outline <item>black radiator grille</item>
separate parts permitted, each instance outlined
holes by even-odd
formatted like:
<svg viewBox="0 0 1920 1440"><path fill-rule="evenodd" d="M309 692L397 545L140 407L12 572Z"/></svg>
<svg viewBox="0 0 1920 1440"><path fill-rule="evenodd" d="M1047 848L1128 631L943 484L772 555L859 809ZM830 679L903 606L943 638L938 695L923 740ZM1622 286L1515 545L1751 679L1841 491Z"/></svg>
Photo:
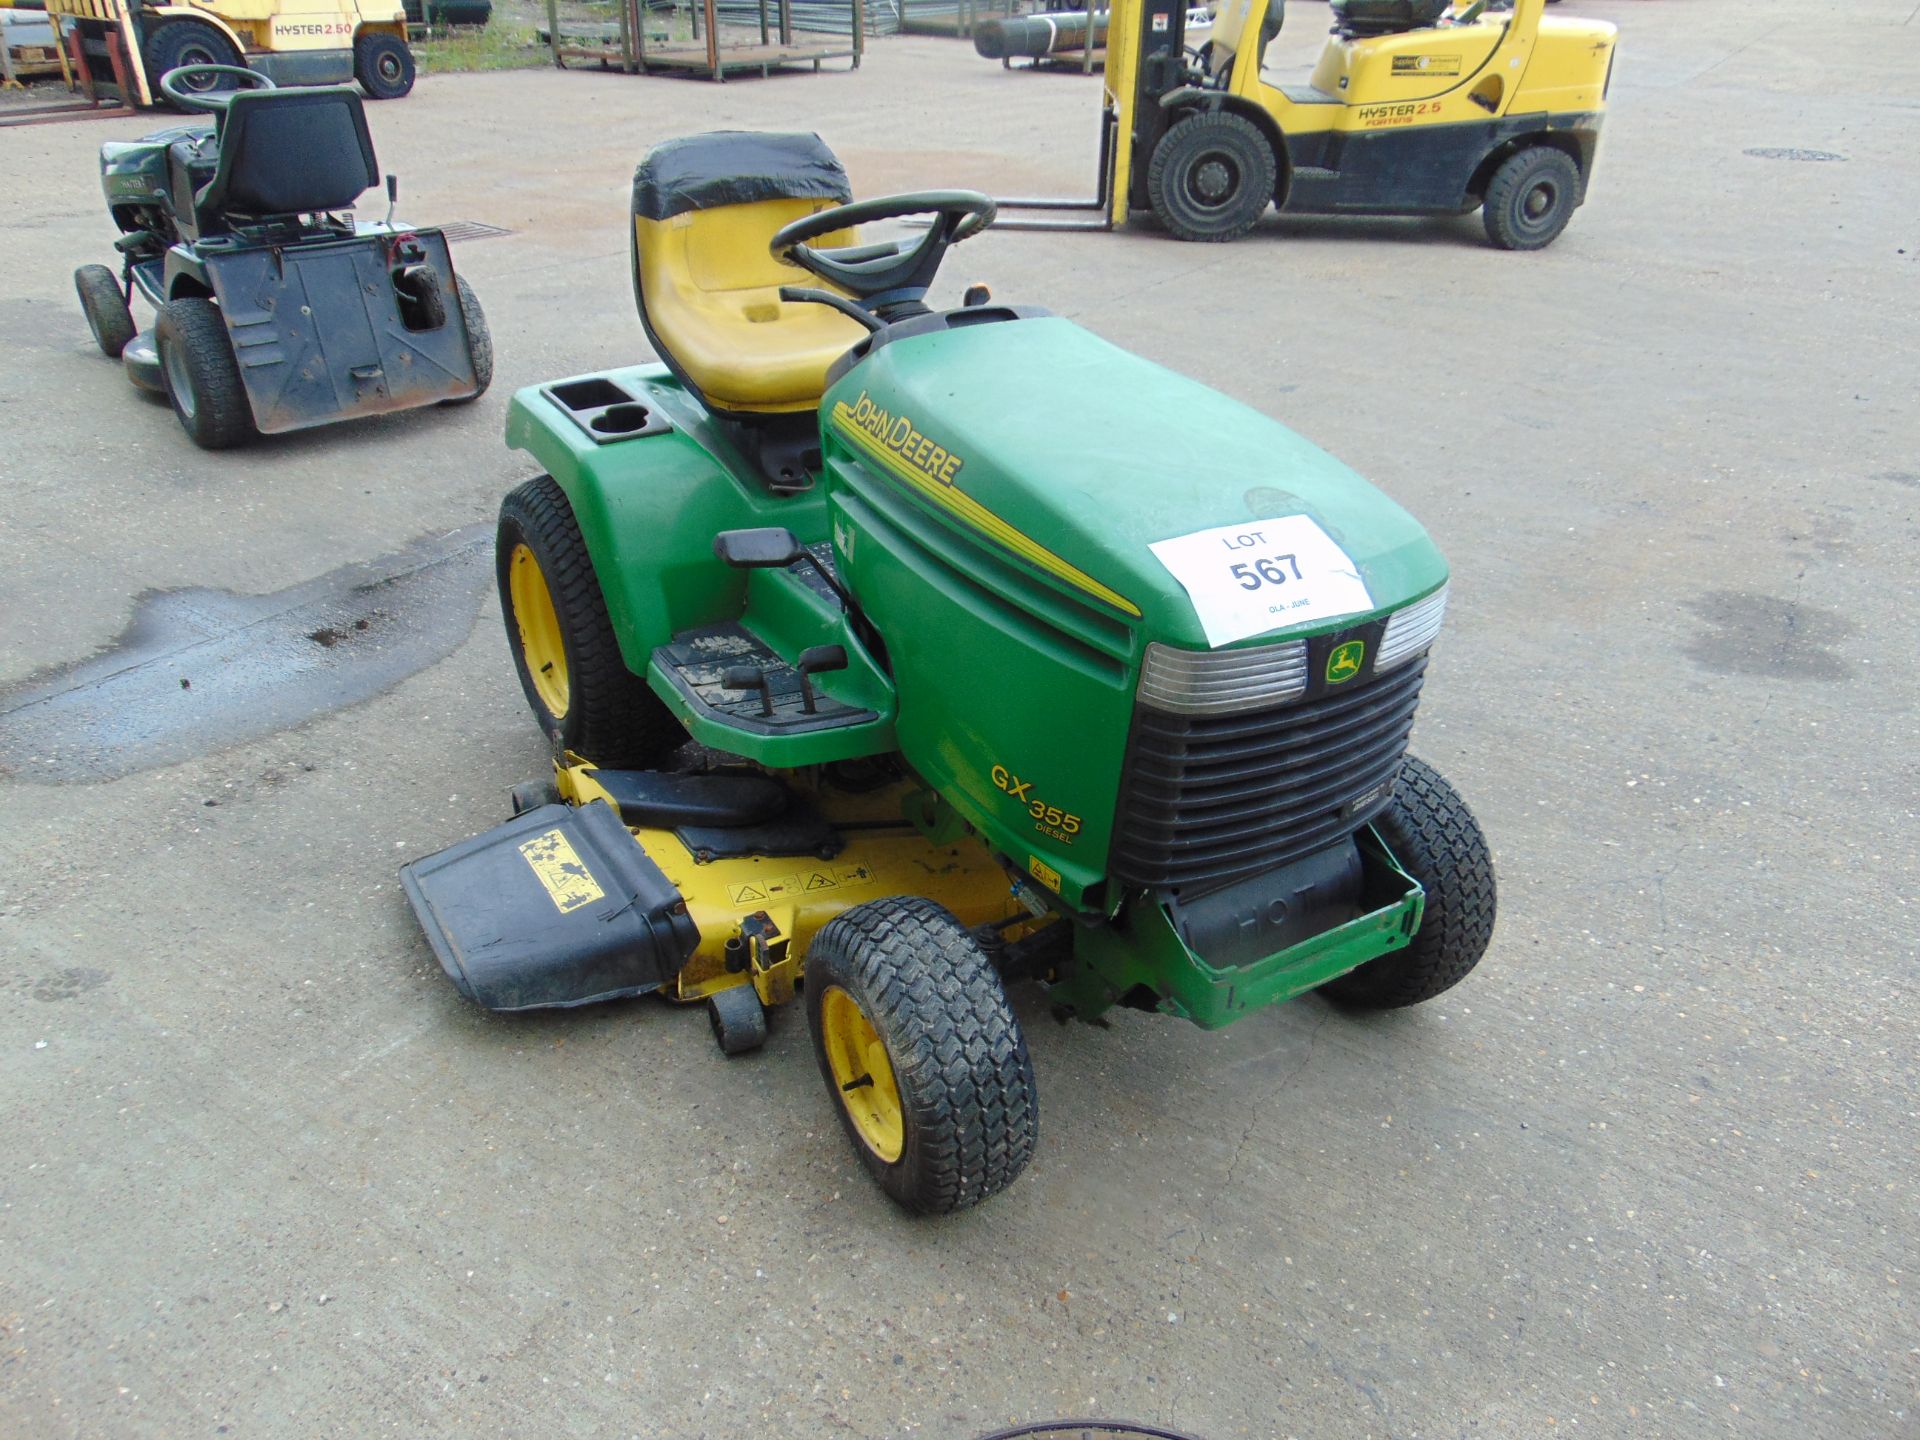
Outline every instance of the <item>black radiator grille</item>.
<svg viewBox="0 0 1920 1440"><path fill-rule="evenodd" d="M1359 827L1386 806L1412 725L1426 662L1425 656L1361 687L1300 703L1229 716L1179 716L1136 705L1117 814L1111 870L1126 885L1189 889L1251 874L1297 859Z"/></svg>

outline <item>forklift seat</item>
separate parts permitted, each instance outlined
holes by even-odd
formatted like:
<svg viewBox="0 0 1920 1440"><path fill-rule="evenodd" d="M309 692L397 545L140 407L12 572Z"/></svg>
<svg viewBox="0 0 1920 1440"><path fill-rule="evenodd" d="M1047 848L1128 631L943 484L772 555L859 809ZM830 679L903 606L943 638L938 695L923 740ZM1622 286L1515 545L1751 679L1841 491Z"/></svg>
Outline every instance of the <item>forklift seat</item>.
<svg viewBox="0 0 1920 1440"><path fill-rule="evenodd" d="M1330 0L1337 33L1347 38L1364 38L1433 27L1451 8L1453 0Z"/></svg>
<svg viewBox="0 0 1920 1440"><path fill-rule="evenodd" d="M795 265L773 260L768 243L781 226L852 198L849 183L836 157L817 135L718 131L666 142L649 152L636 171L633 189L635 293L643 326L662 361L714 411L737 417L767 417L813 410L824 392L828 366L867 334L860 324L819 303L782 301L780 287L833 288ZM826 249L858 242L850 228L812 242Z"/></svg>
<svg viewBox="0 0 1920 1440"><path fill-rule="evenodd" d="M218 126L218 163L212 178L193 198L204 230L221 215L260 218L343 209L380 181L374 151L360 96L346 87L237 91L231 96Z"/></svg>

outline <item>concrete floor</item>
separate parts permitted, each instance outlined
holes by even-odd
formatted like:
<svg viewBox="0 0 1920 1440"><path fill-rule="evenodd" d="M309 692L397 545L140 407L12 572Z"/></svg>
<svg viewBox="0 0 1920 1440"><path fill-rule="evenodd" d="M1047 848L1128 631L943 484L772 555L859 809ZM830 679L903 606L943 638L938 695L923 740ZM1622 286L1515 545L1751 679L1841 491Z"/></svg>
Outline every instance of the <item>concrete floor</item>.
<svg viewBox="0 0 1920 1440"><path fill-rule="evenodd" d="M1594 197L1559 244L1536 257L1486 249L1477 224L1271 219L1237 247L1186 247L1157 236L987 235L953 258L946 291L978 277L1252 402L1357 466L1423 518L1454 562L1455 594L1415 741L1472 799L1497 850L1504 908L1491 955L1463 987L1420 1011L1355 1020L1310 998L1213 1035L1139 1014L1063 1031L1023 994L1046 1122L1033 1169L989 1206L942 1223L905 1219L858 1172L792 1015L756 1059L723 1063L700 1016L646 1003L508 1020L461 1002L424 947L395 880L396 865L487 826L544 755L508 665L483 549L460 548L529 467L498 439L513 387L643 356L628 287L622 208L632 164L654 140L714 126L818 127L867 193L932 185L1069 190L1088 184L1097 80L1002 72L953 41L881 41L860 72L714 85L542 71L437 79L371 117L409 216L513 229L457 253L491 311L500 375L480 405L315 432L224 457L200 454L90 346L67 272L109 254L92 154L144 120L8 132L10 266L0 284L0 411L7 435L0 551L0 687L115 646L144 595L202 587L262 597L421 545L480 559L427 592L450 638L364 703L107 782L10 751L0 801L0 1426L6 1437L485 1435L969 1435L1022 1417L1107 1412L1219 1437L1920 1436L1916 1303L1916 863L1920 314L1920 25L1911 0L1569 0L1625 30ZM1305 67L1323 15L1298 2L1273 66ZM1826 163L1752 157L1767 146L1836 152Z"/></svg>

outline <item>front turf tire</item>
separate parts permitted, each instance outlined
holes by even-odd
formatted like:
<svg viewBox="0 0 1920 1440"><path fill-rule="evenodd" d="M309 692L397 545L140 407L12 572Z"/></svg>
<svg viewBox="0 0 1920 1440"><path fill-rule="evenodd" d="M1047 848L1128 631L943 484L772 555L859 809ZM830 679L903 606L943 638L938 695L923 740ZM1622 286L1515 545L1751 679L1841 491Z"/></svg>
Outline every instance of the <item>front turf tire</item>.
<svg viewBox="0 0 1920 1440"><path fill-rule="evenodd" d="M416 64L406 41L388 32L372 32L356 37L353 48L355 78L371 100L386 100L404 97L413 88L416 77Z"/></svg>
<svg viewBox="0 0 1920 1440"><path fill-rule="evenodd" d="M235 354L219 309L212 300L196 297L179 297L160 306L155 327L155 343L169 401L183 428L198 446L211 450L230 448L251 441L258 434Z"/></svg>
<svg viewBox="0 0 1920 1440"><path fill-rule="evenodd" d="M1247 234L1273 200L1276 186L1276 161L1272 147L1258 127L1241 115L1221 111L1197 113L1175 123L1155 147L1148 169L1148 192L1152 210L1163 226L1181 240L1220 243Z"/></svg>
<svg viewBox="0 0 1920 1440"><path fill-rule="evenodd" d="M540 725L556 747L608 768L645 767L659 762L686 739L670 711L624 663L592 561L567 497L553 478L542 475L519 486L502 501L496 540L497 577L508 641L526 697Z"/></svg>
<svg viewBox="0 0 1920 1440"><path fill-rule="evenodd" d="M120 283L107 266L93 264L79 267L74 274L76 290L93 336L103 353L112 358L119 358L126 345L137 335L137 329Z"/></svg>
<svg viewBox="0 0 1920 1440"><path fill-rule="evenodd" d="M1432 765L1409 755L1403 760L1391 805L1373 824L1403 868L1425 888L1425 909L1420 929L1407 947L1388 953L1321 987L1326 996L1348 1007L1371 1009L1399 1008L1432 999L1458 983L1479 963L1491 939L1496 914L1496 886L1488 842L1463 799Z"/></svg>
<svg viewBox="0 0 1920 1440"><path fill-rule="evenodd" d="M1501 163L1488 185L1483 204L1483 226L1492 245L1507 250L1530 251L1544 248L1560 235L1570 221L1580 199L1581 175L1573 159L1562 151L1547 145L1535 145L1516 152Z"/></svg>
<svg viewBox="0 0 1920 1440"><path fill-rule="evenodd" d="M1037 1095L1030 1055L997 973L969 932L944 907L922 897L896 897L852 907L818 931L805 955L804 992L816 1058L844 1129L869 1173L895 1201L913 1212L942 1215L975 1205L1011 1185L1031 1159L1038 1133Z"/></svg>

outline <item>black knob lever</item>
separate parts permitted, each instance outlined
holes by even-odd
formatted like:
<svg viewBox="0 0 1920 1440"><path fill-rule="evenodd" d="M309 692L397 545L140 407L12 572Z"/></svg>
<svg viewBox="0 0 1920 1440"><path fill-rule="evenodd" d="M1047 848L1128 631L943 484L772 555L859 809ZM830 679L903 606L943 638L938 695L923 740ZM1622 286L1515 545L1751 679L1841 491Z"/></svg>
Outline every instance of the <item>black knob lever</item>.
<svg viewBox="0 0 1920 1440"><path fill-rule="evenodd" d="M844 647L837 644L810 647L801 653L795 667L800 676L804 712L810 714L816 713L816 699L810 676L816 673L844 670L848 667L848 658Z"/></svg>
<svg viewBox="0 0 1920 1440"><path fill-rule="evenodd" d="M773 706L766 676L762 670L753 666L735 666L727 669L723 674L721 682L723 689L740 691L756 691L760 693L762 718L773 714Z"/></svg>

